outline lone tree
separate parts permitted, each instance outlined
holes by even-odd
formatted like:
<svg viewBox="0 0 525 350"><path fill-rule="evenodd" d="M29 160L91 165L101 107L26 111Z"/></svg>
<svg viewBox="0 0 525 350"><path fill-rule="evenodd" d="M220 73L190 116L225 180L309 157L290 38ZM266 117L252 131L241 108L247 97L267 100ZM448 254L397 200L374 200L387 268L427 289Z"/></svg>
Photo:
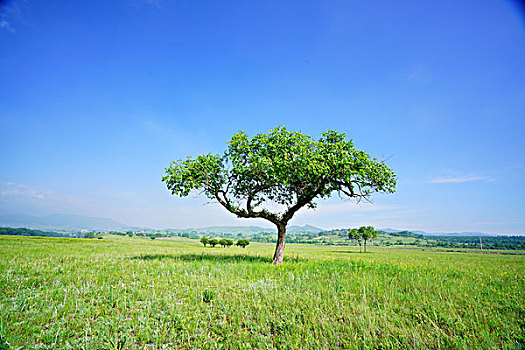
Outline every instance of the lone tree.
<svg viewBox="0 0 525 350"><path fill-rule="evenodd" d="M351 239L355 239L358 241L360 248L360 252L362 252L362 248L361 241L362 239L364 242L364 250L366 253L366 247L367 241L372 239L376 239L377 237L378 232L375 230L373 226L361 226L360 228L356 229L357 228L351 229L349 231L349 238Z"/></svg>
<svg viewBox="0 0 525 350"><path fill-rule="evenodd" d="M354 228L355 229L350 229L348 232L348 237L351 239L355 239L358 243L360 248L360 252L362 252L362 245L361 241L362 237L361 234L358 229Z"/></svg>
<svg viewBox="0 0 525 350"><path fill-rule="evenodd" d="M363 238L364 244L364 251L366 254L367 241L369 240L376 239L378 234L378 233L374 228L373 226L361 226L359 230L361 233L361 237Z"/></svg>
<svg viewBox="0 0 525 350"><path fill-rule="evenodd" d="M342 198L354 198L358 201L367 200L373 192L395 192L396 179L392 170L366 153L355 149L351 140L346 140L346 134L331 130L325 132L318 140L298 132L291 132L281 125L265 134L259 134L250 139L244 131L233 135L224 154L220 155L209 154L172 162L162 179L173 194L183 197L195 190L200 190L208 198L219 203L229 211L241 218L262 218L276 225L278 233L278 237L272 264L280 264L283 260L287 225L297 211L303 207L316 208L316 198L326 199L336 192ZM268 209L269 202L274 207L281 207L281 211Z"/></svg>

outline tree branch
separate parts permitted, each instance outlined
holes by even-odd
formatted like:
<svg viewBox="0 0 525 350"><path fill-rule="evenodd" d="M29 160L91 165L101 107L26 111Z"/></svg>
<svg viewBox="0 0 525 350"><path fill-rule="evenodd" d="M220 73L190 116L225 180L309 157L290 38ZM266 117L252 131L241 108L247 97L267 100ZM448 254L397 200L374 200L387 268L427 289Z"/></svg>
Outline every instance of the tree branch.
<svg viewBox="0 0 525 350"><path fill-rule="evenodd" d="M298 198L298 200L296 204L289 208L288 209L283 215L281 219L281 222L285 224L289 221L298 210L312 201L318 195L324 190L325 186L324 184L321 184L317 190L310 194L310 195Z"/></svg>
<svg viewBox="0 0 525 350"><path fill-rule="evenodd" d="M262 218L268 220L276 225L280 225L281 223L276 215L265 210L259 211L254 211L250 204L247 203L247 210L244 210L231 204L230 200L229 200L225 191L220 190L215 193L215 196L219 203L224 207L230 212L240 217L245 218ZM221 193L223 198L219 197Z"/></svg>
<svg viewBox="0 0 525 350"><path fill-rule="evenodd" d="M372 203L368 198L370 194L363 190L360 183L357 181L352 181L349 183L343 181L335 180L333 182L336 184L341 186L347 189L339 188L338 191L341 192L351 198L357 198L357 203L359 203L363 200L367 202ZM352 185L356 185L358 188L358 193L355 192ZM341 199L343 199L342 196Z"/></svg>

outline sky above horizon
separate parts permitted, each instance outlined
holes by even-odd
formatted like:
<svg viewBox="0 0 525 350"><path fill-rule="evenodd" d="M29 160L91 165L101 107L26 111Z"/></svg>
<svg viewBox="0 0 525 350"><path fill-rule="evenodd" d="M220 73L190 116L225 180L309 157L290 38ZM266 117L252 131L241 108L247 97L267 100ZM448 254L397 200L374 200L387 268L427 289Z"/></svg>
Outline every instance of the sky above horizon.
<svg viewBox="0 0 525 350"><path fill-rule="evenodd" d="M0 1L0 159L0 215L16 213L40 216L55 213L108 217L135 226L184 228L220 225L271 225L262 220L237 219L216 204L208 204L205 198L180 198L172 196L160 179L171 161L206 153L222 153L232 135L242 129L252 136L280 125L317 137L329 128L346 133L357 148L386 161L398 176L397 193L373 195L374 204L359 205L336 198L320 202L317 211L302 209L290 223L297 225L309 224L328 229L366 225L433 232L479 231L493 233L525 234L525 136L525 15L518 1L403 1L399 2L325 1L275 1L223 2L140 0L39 2L28 0Z"/></svg>

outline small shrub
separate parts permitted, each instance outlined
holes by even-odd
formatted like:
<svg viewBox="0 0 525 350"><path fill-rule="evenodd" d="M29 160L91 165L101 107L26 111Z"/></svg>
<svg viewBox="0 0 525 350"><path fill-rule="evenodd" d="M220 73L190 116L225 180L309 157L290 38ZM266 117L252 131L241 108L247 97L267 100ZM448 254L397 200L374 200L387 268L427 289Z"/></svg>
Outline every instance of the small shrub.
<svg viewBox="0 0 525 350"><path fill-rule="evenodd" d="M214 291L210 289L207 289L202 292L202 301L206 303L207 303L211 302L214 298L215 297L215 293Z"/></svg>

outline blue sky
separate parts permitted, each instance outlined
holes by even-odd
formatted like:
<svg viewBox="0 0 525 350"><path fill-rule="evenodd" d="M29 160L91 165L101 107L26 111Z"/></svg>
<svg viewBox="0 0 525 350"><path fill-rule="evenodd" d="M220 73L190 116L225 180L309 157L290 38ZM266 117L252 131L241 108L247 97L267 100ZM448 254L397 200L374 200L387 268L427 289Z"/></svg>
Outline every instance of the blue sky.
<svg viewBox="0 0 525 350"><path fill-rule="evenodd" d="M315 136L330 128L347 133L357 147L379 158L388 158L388 165L399 175L396 194L374 196L374 205L359 205L334 199L322 202L316 211L300 211L291 224L313 224L324 228L351 227L362 225L432 231L475 231L525 234L525 156L525 16L515 1L376 1L270 1L220 2L141 0L39 2L28 0L0 1L0 160L0 214L20 213L35 215L62 213L109 217L128 224L161 228L241 224L268 226L264 221L237 219L215 204L205 205L206 199L172 197L160 179L171 160L204 153L221 153L232 134L243 129L251 135L282 125Z"/></svg>

